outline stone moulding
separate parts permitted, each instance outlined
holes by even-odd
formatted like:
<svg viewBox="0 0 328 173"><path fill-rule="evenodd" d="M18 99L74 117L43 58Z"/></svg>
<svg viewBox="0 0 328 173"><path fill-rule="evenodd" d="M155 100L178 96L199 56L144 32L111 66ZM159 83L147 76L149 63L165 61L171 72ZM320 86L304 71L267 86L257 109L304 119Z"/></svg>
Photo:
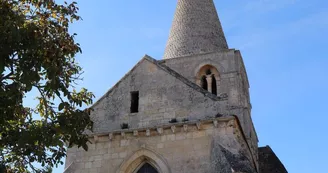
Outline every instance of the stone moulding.
<svg viewBox="0 0 328 173"><path fill-rule="evenodd" d="M119 135L123 138L125 138L127 134L131 134L136 137L136 136L140 136L143 134L146 136L150 136L152 134L151 131L156 131L158 136L163 134L165 129L170 129L171 133L177 133L177 127L181 127L181 131L183 132L187 132L189 127L194 126L197 130L201 130L202 125L208 124L212 124L215 128L222 127L217 125L220 123L220 122L226 124L232 120L236 120L234 116L228 116L226 117L222 117L210 119L193 121L183 122L168 124L160 126L149 127L134 129L122 129L106 133L90 134L89 133L89 137L94 139L95 142L99 141L99 138L103 136L108 136L109 140L111 141L115 139L114 137L115 135ZM145 132L147 133L138 133L140 132Z"/></svg>
<svg viewBox="0 0 328 173"><path fill-rule="evenodd" d="M117 173L134 173L137 168L145 162L146 159L147 161L147 162L153 166L161 173L171 173L171 171L166 160L154 151L153 151L150 149L146 148L142 148L131 155L125 159L116 172Z"/></svg>

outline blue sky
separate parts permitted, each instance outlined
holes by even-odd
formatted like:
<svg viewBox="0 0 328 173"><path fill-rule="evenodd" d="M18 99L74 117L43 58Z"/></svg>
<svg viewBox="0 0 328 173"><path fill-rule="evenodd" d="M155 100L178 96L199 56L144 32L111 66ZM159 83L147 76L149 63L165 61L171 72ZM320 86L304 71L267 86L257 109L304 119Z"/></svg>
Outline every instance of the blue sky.
<svg viewBox="0 0 328 173"><path fill-rule="evenodd" d="M284 164L290 173L303 173L322 172L322 167L328 163L327 155L328 151L325 145L328 141L326 125L328 120L327 108L328 104L328 56L326 52L328 48L328 0L313 0L309 1L301 0L214 0L225 32L229 47L241 50L246 66L251 87L252 116L260 141L259 146L270 145ZM84 20L72 25L72 31L78 33L77 41L82 45L83 54L76 57L85 71L84 80L81 84L95 93L97 100L146 54L156 59L162 58L177 0L139 0L127 1L99 0L97 1L79 1L80 14ZM63 166L53 171L59 173L63 171Z"/></svg>

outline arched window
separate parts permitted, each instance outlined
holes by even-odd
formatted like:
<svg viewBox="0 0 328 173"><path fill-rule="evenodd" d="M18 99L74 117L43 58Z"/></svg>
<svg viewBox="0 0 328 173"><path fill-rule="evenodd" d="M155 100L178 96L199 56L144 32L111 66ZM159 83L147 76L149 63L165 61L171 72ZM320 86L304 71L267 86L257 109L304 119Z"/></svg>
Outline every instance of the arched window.
<svg viewBox="0 0 328 173"><path fill-rule="evenodd" d="M206 90L208 90L208 85L206 77L207 76L203 76L201 79L201 87Z"/></svg>
<svg viewBox="0 0 328 173"><path fill-rule="evenodd" d="M214 75L212 75L212 94L217 95L217 88L216 79Z"/></svg>
<svg viewBox="0 0 328 173"><path fill-rule="evenodd" d="M158 173L158 171L151 165L149 163L145 163L137 172L138 173Z"/></svg>
<svg viewBox="0 0 328 173"><path fill-rule="evenodd" d="M207 64L198 69L198 71L196 75L196 82L199 86L215 95L217 95L219 86L220 84L220 78L218 70L217 70L214 66Z"/></svg>

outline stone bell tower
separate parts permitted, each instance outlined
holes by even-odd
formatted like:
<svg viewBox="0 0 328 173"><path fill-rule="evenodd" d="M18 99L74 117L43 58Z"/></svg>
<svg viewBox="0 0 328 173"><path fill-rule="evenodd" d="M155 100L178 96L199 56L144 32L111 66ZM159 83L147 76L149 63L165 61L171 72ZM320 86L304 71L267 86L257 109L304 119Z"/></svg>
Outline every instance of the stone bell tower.
<svg viewBox="0 0 328 173"><path fill-rule="evenodd" d="M228 47L221 24L219 20L218 16L213 0L178 0L178 3L170 33L165 52L164 59L174 58L179 57L198 54L204 53L213 52L220 50L228 49Z"/></svg>
<svg viewBox="0 0 328 173"><path fill-rule="evenodd" d="M258 139L251 118L251 108L247 75L240 51L233 49L229 49L218 16L213 0L178 0L178 3L163 60L156 60L146 55L119 81L92 106L93 110L90 116L94 123L93 131L87 133L90 137L89 151L85 151L76 147L68 149L68 155L66 161L66 173L159 173L261 173L283 173L287 172L269 147L258 150ZM271 163L280 165L279 170L273 170L272 167L279 168ZM272 163L271 159L276 159Z"/></svg>

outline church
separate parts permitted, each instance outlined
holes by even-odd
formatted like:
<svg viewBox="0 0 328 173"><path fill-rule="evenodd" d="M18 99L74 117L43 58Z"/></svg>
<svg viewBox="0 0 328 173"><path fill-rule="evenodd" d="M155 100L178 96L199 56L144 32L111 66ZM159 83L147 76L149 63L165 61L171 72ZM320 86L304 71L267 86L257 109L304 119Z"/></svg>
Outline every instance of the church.
<svg viewBox="0 0 328 173"><path fill-rule="evenodd" d="M65 173L287 173L286 169L270 147L258 147L258 138L251 117L251 106L249 91L249 84L246 71L241 53L238 49L229 48L214 4L213 0L178 0L176 10L163 59L157 60L147 55L142 58L133 68L92 106L91 118L94 123L93 131L89 133L91 144L88 145L89 150L85 151L81 148L69 148L65 166Z"/></svg>

